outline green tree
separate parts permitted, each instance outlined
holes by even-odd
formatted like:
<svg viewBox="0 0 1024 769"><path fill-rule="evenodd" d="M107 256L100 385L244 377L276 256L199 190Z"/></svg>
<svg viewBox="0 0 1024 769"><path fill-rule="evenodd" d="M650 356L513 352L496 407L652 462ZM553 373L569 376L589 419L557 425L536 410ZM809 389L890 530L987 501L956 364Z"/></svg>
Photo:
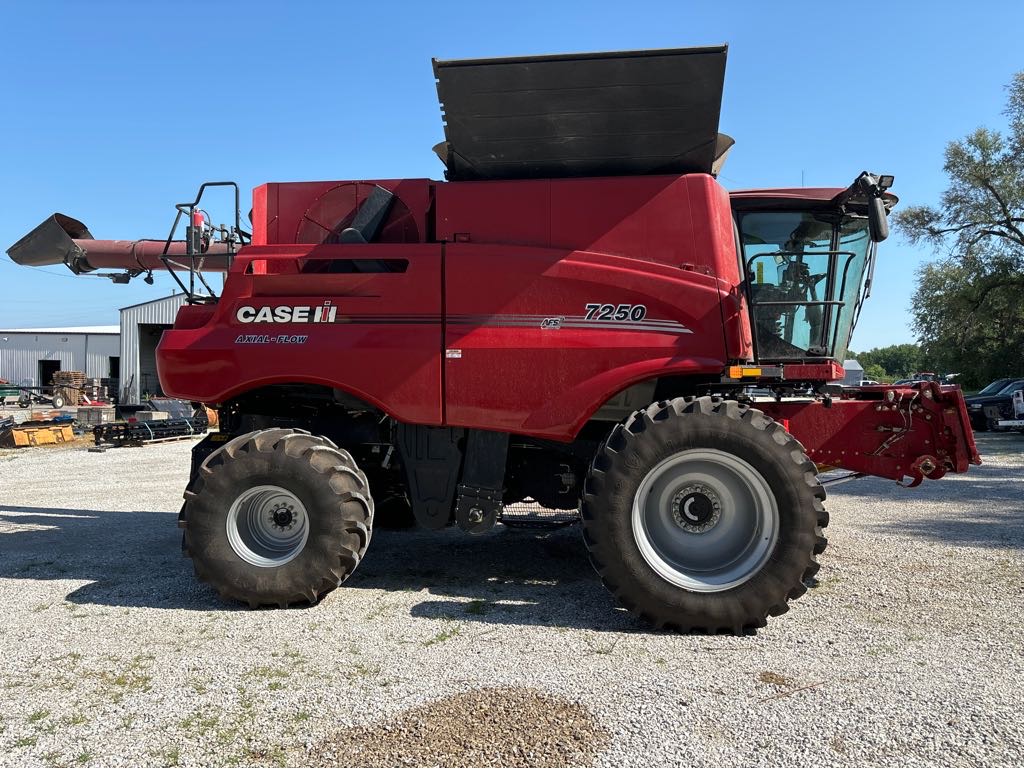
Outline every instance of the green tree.
<svg viewBox="0 0 1024 769"><path fill-rule="evenodd" d="M891 379L903 378L924 370L925 357L921 347L916 344L907 343L872 349L866 352L849 354L864 367L866 378L878 379L876 376L868 376L867 371L876 367L882 370L883 377Z"/></svg>
<svg viewBox="0 0 1024 769"><path fill-rule="evenodd" d="M925 357L938 369L961 373L961 383L970 389L999 376L1024 374L1024 164L1024 72L1018 72L1008 87L1007 132L981 128L947 146L944 167L949 182L938 207L913 205L894 216L897 229L913 243L929 243L946 253L920 269L912 309L917 334Z"/></svg>
<svg viewBox="0 0 1024 769"><path fill-rule="evenodd" d="M864 379L867 379L885 383L892 379L883 367L878 364L872 363L873 364L864 365Z"/></svg>

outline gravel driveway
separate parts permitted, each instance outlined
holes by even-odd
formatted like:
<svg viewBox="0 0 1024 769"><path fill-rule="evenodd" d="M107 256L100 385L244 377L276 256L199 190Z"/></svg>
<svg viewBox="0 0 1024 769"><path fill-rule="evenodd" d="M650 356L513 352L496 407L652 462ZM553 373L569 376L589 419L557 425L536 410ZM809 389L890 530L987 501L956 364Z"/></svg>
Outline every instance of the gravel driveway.
<svg viewBox="0 0 1024 769"><path fill-rule="evenodd" d="M192 578L190 563L180 556L176 515L188 468L187 442L91 454L77 448L0 453L0 765L95 764L117 765L361 763L371 765L438 763L665 765L1021 764L1024 760L1024 435L985 435L979 441L986 465L909 491L886 481L863 480L833 488L828 504L833 517L819 585L753 637L688 637L650 632L614 606L591 570L576 528L545 533L498 529L475 539L458 532L376 532L366 560L347 585L311 609L253 611L225 605Z"/></svg>

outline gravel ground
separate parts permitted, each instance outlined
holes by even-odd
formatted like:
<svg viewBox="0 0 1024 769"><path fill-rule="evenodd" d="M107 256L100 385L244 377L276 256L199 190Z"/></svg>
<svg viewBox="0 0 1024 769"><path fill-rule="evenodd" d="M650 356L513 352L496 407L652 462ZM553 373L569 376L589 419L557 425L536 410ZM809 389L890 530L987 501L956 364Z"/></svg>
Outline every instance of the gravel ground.
<svg viewBox="0 0 1024 769"><path fill-rule="evenodd" d="M176 514L187 473L189 443L92 453L73 448L0 453L0 765L81 764L132 765L214 764L445 763L655 765L1018 765L1024 762L1024 618L1024 435L983 435L980 442L986 465L909 491L886 481L862 480L834 488L828 504L833 517L819 585L753 637L688 637L649 632L614 605L591 571L576 529L545 533L503 529L473 539L458 532L376 532L366 560L347 585L311 609L251 611L221 604L211 590L193 581L190 563L180 556Z"/></svg>

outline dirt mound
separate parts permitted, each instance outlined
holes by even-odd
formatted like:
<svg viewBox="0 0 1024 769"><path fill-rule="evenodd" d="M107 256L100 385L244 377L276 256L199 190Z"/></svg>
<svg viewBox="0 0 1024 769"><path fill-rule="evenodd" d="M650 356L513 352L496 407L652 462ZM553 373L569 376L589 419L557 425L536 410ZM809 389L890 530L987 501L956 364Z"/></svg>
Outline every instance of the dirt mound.
<svg viewBox="0 0 1024 769"><path fill-rule="evenodd" d="M593 765L600 750L607 744L608 734L585 707L530 688L502 687L476 690L447 697L409 709L379 724L348 728L314 746L307 757L311 766L479 766L516 767Z"/></svg>

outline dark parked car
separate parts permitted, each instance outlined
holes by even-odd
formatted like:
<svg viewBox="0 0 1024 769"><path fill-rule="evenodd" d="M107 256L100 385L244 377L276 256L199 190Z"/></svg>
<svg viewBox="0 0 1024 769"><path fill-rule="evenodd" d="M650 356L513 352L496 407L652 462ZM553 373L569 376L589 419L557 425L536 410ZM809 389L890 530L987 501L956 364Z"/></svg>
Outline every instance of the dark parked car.
<svg viewBox="0 0 1024 769"><path fill-rule="evenodd" d="M966 398L967 407L973 429L977 431L984 431L990 429L993 423L999 419L1013 419L1012 395L1016 391L1024 388L1024 378L996 380L977 394ZM998 389L992 390L1001 383Z"/></svg>
<svg viewBox="0 0 1024 769"><path fill-rule="evenodd" d="M968 397L980 396L995 395L1006 386L1015 381L1014 377L1008 377L1006 378L998 379L992 382L975 394Z"/></svg>

